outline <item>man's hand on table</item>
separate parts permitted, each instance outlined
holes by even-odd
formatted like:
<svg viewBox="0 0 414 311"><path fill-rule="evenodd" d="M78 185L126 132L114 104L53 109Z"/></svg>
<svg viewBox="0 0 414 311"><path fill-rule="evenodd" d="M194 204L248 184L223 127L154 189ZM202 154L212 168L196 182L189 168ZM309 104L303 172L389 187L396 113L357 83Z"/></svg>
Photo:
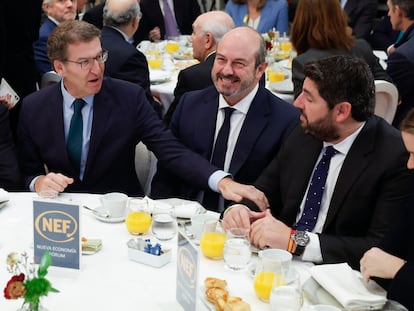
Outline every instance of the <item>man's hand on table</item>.
<svg viewBox="0 0 414 311"><path fill-rule="evenodd" d="M44 176L40 176L36 181L34 186L34 190L38 193L40 193L50 191L63 192L70 183L71 185L74 181L74 179L59 173L50 173Z"/></svg>
<svg viewBox="0 0 414 311"><path fill-rule="evenodd" d="M265 216L265 212L255 212L250 210L244 205L237 204L230 207L225 213L222 220L222 227L226 230L232 228L244 228L250 231L250 224L256 220L261 218Z"/></svg>
<svg viewBox="0 0 414 311"><path fill-rule="evenodd" d="M158 27L154 27L151 31L150 29L149 35L149 39L152 41L156 41L161 39L161 37L160 28Z"/></svg>
<svg viewBox="0 0 414 311"><path fill-rule="evenodd" d="M265 216L261 218L252 223L250 233L250 242L260 249L267 247L283 249L287 249L290 237L291 228L286 225L282 222L274 217L272 215L269 209L264 212Z"/></svg>
<svg viewBox="0 0 414 311"><path fill-rule="evenodd" d="M218 185L218 189L225 199L230 200L236 202L240 202L244 198L254 202L258 207L258 208L263 211L270 206L267 199L263 192L260 191L251 185L246 185L236 182L229 177L224 177L226 178L221 179Z"/></svg>

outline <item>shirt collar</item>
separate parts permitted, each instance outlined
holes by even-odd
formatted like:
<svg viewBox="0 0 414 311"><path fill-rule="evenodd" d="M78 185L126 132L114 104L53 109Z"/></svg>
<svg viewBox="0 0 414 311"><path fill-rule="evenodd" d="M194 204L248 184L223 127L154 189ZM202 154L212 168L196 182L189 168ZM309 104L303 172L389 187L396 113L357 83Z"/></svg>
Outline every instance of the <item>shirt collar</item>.
<svg viewBox="0 0 414 311"><path fill-rule="evenodd" d="M61 89L63 100L63 104L70 109L73 103L76 98L75 98L64 88L63 78L60 83L61 83ZM87 105L92 105L94 97L94 94L83 97L83 99Z"/></svg>
<svg viewBox="0 0 414 311"><path fill-rule="evenodd" d="M326 147L331 145L332 146L339 152L342 154L346 155L349 151L352 145L359 134L366 123L367 122L363 122L361 126L354 132L350 135L340 142L336 144L326 143L328 142L323 142L323 146Z"/></svg>

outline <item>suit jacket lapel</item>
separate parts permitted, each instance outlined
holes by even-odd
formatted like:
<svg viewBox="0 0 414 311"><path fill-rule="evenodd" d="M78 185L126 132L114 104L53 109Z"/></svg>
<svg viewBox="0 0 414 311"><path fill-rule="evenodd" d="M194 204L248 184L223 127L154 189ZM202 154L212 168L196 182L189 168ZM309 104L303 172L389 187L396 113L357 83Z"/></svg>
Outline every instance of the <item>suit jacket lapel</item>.
<svg viewBox="0 0 414 311"><path fill-rule="evenodd" d="M206 147L202 150L200 150L202 155L206 157L210 161L216 126L217 113L218 105L218 93L212 86L211 91L204 99L200 106L199 116L202 116L200 121L203 126L196 126L196 132L194 136L200 142L206 142L202 144Z"/></svg>
<svg viewBox="0 0 414 311"><path fill-rule="evenodd" d="M269 112L268 105L263 88L259 87L259 89L251 104L240 132L233 154L229 170L230 173L234 175L237 173L248 157L258 137L267 124Z"/></svg>
<svg viewBox="0 0 414 311"><path fill-rule="evenodd" d="M87 177L89 172L89 168L95 157L98 151L102 140L106 134L106 127L111 114L112 108L108 103L111 102L109 98L108 100L109 92L106 88L105 78L104 80L101 91L94 96L93 107L93 116L91 132L90 137L90 143L88 155L85 170L84 177L84 181Z"/></svg>
<svg viewBox="0 0 414 311"><path fill-rule="evenodd" d="M370 118L367 122L354 142L345 159L338 177L333 195L331 201L324 227L325 229L331 223L342 206L342 202L344 202L345 198L348 194L356 180L357 180L369 163L370 159L369 154L373 151L375 140L375 130L376 122L374 118Z"/></svg>

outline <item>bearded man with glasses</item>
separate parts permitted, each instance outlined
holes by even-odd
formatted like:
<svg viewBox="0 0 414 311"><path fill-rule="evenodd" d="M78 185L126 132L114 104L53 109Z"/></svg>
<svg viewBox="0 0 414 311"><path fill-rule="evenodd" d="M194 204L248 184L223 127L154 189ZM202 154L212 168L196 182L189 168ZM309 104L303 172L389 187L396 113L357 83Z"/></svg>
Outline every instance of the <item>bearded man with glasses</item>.
<svg viewBox="0 0 414 311"><path fill-rule="evenodd" d="M30 95L23 100L18 132L18 149L19 159L26 189L38 192L79 192L102 193L117 191L136 196L144 195L134 168L135 146L141 141L152 151L161 162L182 178L202 188L209 188L222 194L226 199L239 201L244 197L251 199L264 209L268 205L264 194L252 187L234 182L227 173L221 171L200 156L184 147L163 124L149 104L142 88L133 83L108 77L104 79L106 52L102 50L99 29L88 23L75 20L62 23L51 34L48 41L48 55L56 72L62 77L61 82L42 89Z"/></svg>

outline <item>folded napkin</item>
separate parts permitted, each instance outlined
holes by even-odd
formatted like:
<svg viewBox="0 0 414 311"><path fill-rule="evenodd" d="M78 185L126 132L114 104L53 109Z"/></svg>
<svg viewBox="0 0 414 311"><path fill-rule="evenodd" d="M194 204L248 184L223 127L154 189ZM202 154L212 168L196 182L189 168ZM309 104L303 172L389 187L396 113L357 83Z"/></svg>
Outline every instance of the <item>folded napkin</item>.
<svg viewBox="0 0 414 311"><path fill-rule="evenodd" d="M385 291L378 286L374 287L370 287L365 284L361 275L358 271L353 270L347 263L342 263L340 264L329 264L313 266L310 270L311 276L343 306L347 310L357 311L362 310L377 310L383 307L387 300Z"/></svg>
<svg viewBox="0 0 414 311"><path fill-rule="evenodd" d="M95 253L99 251L102 247L102 240L100 239L87 239L83 238L82 241L82 252L85 253Z"/></svg>

